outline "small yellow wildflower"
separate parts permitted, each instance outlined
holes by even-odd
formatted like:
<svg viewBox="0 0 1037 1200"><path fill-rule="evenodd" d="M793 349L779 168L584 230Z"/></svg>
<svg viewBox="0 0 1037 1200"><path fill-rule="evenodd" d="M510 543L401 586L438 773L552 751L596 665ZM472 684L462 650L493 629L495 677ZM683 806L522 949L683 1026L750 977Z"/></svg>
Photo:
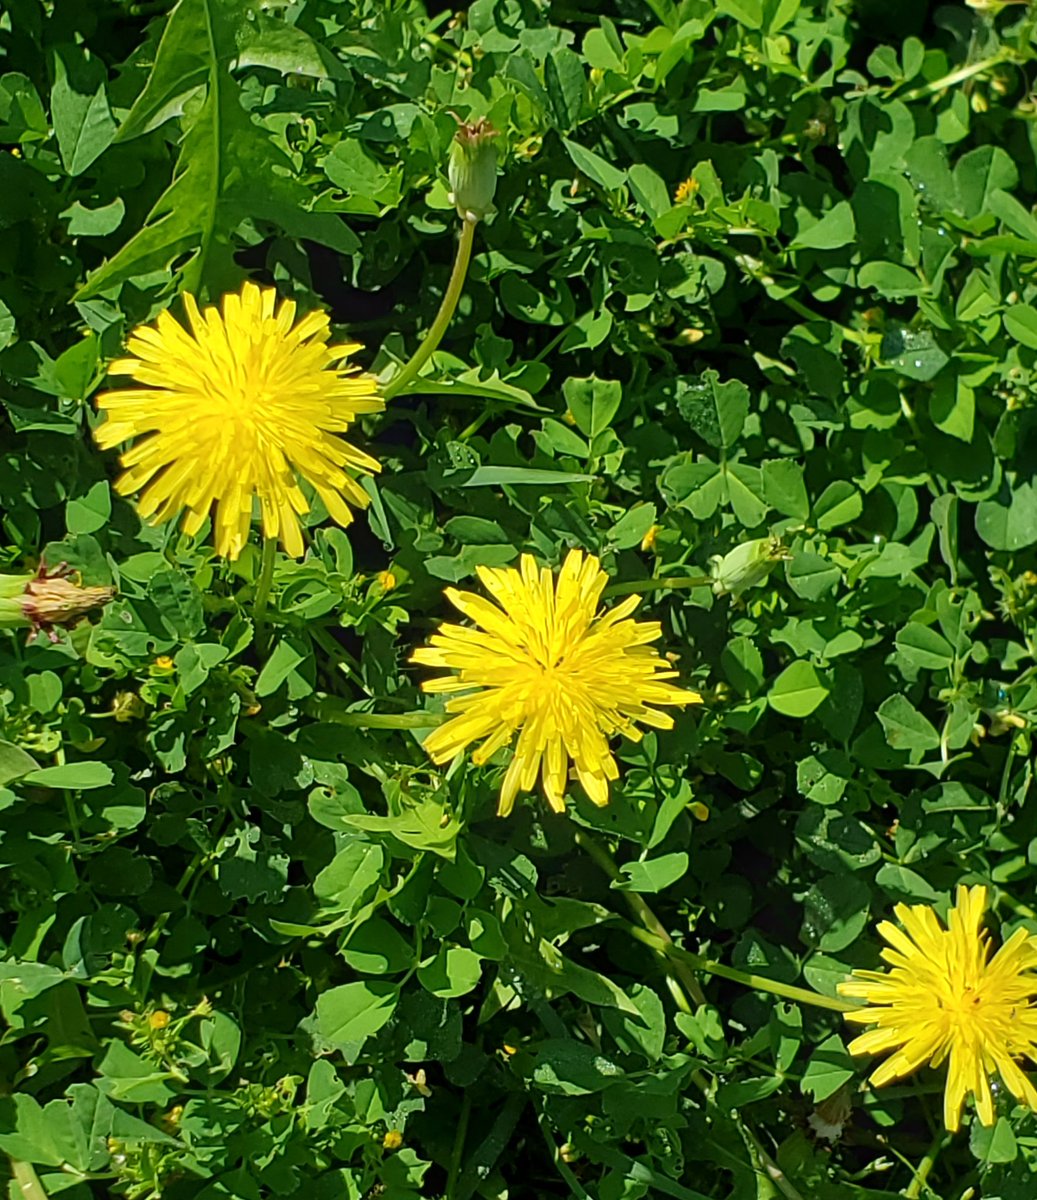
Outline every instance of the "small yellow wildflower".
<svg viewBox="0 0 1037 1200"><path fill-rule="evenodd" d="M987 901L986 886L958 887L955 907L950 910L947 928L943 928L931 906L899 904L894 910L902 928L886 920L880 923L877 931L890 945L881 952L891 971L858 970L838 989L845 996L866 1001L868 1006L847 1014L847 1021L874 1026L849 1044L851 1054L893 1053L869 1077L876 1087L904 1077L928 1063L934 1067L949 1062L944 1099L944 1122L948 1131L958 1130L966 1095L972 1094L981 1123L993 1126L996 1112L989 1077L996 1071L1016 1099L1037 1111L1037 1090L1015 1062L1021 1056L1037 1062L1037 973L1037 942L1023 929L1017 930L991 958L989 934L980 928Z"/></svg>
<svg viewBox="0 0 1037 1200"><path fill-rule="evenodd" d="M689 177L677 185L674 196L674 204L680 204L690 199L700 190L700 185L698 181L691 177Z"/></svg>
<svg viewBox="0 0 1037 1200"><path fill-rule="evenodd" d="M173 658L167 655L161 655L155 659L155 667L163 671L173 670L175 666Z"/></svg>
<svg viewBox="0 0 1037 1200"><path fill-rule="evenodd" d="M360 348L356 343L330 344L328 314L314 310L297 321L295 301L277 302L276 291L247 281L239 294L224 295L221 306L200 310L191 294L183 296L189 329L163 311L153 326L137 327L128 340L129 357L115 361L108 370L114 375L129 376L142 386L105 392L96 402L108 419L94 431L98 444L106 450L133 438L120 460L126 469L116 486L121 494L140 492L139 511L143 517L160 523L182 514L182 531L195 536L213 509L216 552L235 560L249 539L254 497L258 497L264 535L280 540L288 554L299 557L304 549L299 517L311 508L299 484L304 480L322 500L332 519L344 526L353 519L349 506L366 507L368 496L349 472L376 473L379 463L339 437L361 414L377 412L384 406L373 378L341 363Z"/></svg>
<svg viewBox="0 0 1037 1200"><path fill-rule="evenodd" d="M450 694L446 709L454 717L428 735L423 746L437 764L447 762L474 742L480 742L471 759L479 766L518 735L516 747L501 788L498 813L508 815L519 792L533 789L538 775L551 809L563 812L571 759L578 779L590 800L601 807L609 801L609 782L619 775L608 741L617 732L636 742L643 736L636 723L662 729L671 729L674 720L655 706L699 703L702 697L666 682L677 675L649 644L662 636L660 623L629 620L641 597L631 595L606 614L597 611L608 577L595 556L572 549L557 576L524 554L519 569L477 567L478 576L493 600L448 588L445 595L477 628L446 623L433 635L430 646L415 651L412 661L457 673L423 683L424 691Z"/></svg>
<svg viewBox="0 0 1037 1200"><path fill-rule="evenodd" d="M149 1027L153 1030L161 1030L166 1028L170 1024L171 1018L168 1012L160 1009L151 1013L148 1019Z"/></svg>
<svg viewBox="0 0 1037 1200"><path fill-rule="evenodd" d="M390 1129L384 1135L382 1144L384 1149L391 1152L398 1150L403 1145L403 1135L398 1129Z"/></svg>
<svg viewBox="0 0 1037 1200"><path fill-rule="evenodd" d="M390 569L377 573L376 580L383 590L387 592L394 589L397 585L397 577Z"/></svg>

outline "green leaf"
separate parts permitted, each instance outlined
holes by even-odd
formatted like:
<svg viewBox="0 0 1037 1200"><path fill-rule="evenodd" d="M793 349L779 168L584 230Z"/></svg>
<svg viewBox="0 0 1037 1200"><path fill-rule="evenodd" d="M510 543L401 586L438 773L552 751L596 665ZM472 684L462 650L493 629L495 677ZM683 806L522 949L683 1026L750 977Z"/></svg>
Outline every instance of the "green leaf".
<svg viewBox="0 0 1037 1200"><path fill-rule="evenodd" d="M972 1154L979 1162L991 1164L1004 1164L1014 1162L1018 1155L1018 1144L1010 1121L1005 1117L999 1116L992 1128L974 1120L970 1129L969 1147Z"/></svg>
<svg viewBox="0 0 1037 1200"><path fill-rule="evenodd" d="M784 515L806 521L809 516L810 507L802 465L790 459L773 459L762 462L763 495L766 503Z"/></svg>
<svg viewBox="0 0 1037 1200"><path fill-rule="evenodd" d="M854 874L828 875L809 889L804 901L804 915L800 935L805 943L826 952L837 952L852 944L862 932L868 921L871 894L868 885Z"/></svg>
<svg viewBox="0 0 1037 1200"><path fill-rule="evenodd" d="M940 743L939 733L929 720L902 694L897 693L887 698L878 708L877 714L885 732L887 742L893 749L926 751L937 748Z"/></svg>
<svg viewBox="0 0 1037 1200"><path fill-rule="evenodd" d="M915 622L910 622L899 631L896 637L896 645L901 659L911 667L932 670L945 669L951 665L954 655L953 646L932 627Z"/></svg>
<svg viewBox="0 0 1037 1200"><path fill-rule="evenodd" d="M800 1083L801 1090L818 1103L832 1095L856 1074L856 1067L840 1037L834 1033L816 1046L804 1071Z"/></svg>
<svg viewBox="0 0 1037 1200"><path fill-rule="evenodd" d="M542 1041L538 1047L532 1081L539 1090L556 1095L586 1095L609 1087L625 1074L620 1067L586 1044L569 1039L553 1038Z"/></svg>
<svg viewBox="0 0 1037 1200"><path fill-rule="evenodd" d="M814 504L814 517L819 529L828 530L854 522L863 512L863 500L857 489L846 480L835 480L825 488Z"/></svg>
<svg viewBox="0 0 1037 1200"><path fill-rule="evenodd" d="M417 971L418 980L429 992L442 998L452 998L468 994L477 986L481 977L481 958L472 949L456 946L442 946L435 957L420 966Z"/></svg>
<svg viewBox="0 0 1037 1200"><path fill-rule="evenodd" d="M312 212L313 194L298 178L285 153L243 108L240 91L230 74L244 13L213 0L180 0L167 22L149 80L119 132L120 142L147 132L180 113L185 126L172 182L155 203L144 225L110 260L93 273L75 297L81 302L134 275L166 267L180 258L185 290L199 291L218 249L228 250L231 234L245 218L272 221L291 234L335 245L344 235L340 221L331 214ZM339 244L355 248L356 242L350 234ZM262 188L253 186L256 178L265 180Z"/></svg>
<svg viewBox="0 0 1037 1200"><path fill-rule="evenodd" d="M830 250L852 244L857 236L853 210L851 204L845 200L839 202L819 220L797 235L792 244L792 249L815 249Z"/></svg>
<svg viewBox="0 0 1037 1200"><path fill-rule="evenodd" d="M0 740L0 787L39 769L36 760L26 752L16 745L10 742Z"/></svg>
<svg viewBox="0 0 1037 1200"><path fill-rule="evenodd" d="M467 488L478 487L527 486L559 486L567 484L593 482L596 476L570 472L518 467L494 466L476 467L458 486Z"/></svg>
<svg viewBox="0 0 1037 1200"><path fill-rule="evenodd" d="M1008 334L1021 344L1032 349L1037 349L1037 310L1028 305L1020 304L1015 304L1007 308L1003 315L1004 326Z"/></svg>
<svg viewBox="0 0 1037 1200"><path fill-rule="evenodd" d="M975 518L976 532L987 545L996 550L1013 551L1023 549L1037 542L1037 486L1030 480L1020 482L1012 473L1007 473L1005 482L996 498L982 501L977 506Z"/></svg>
<svg viewBox="0 0 1037 1200"><path fill-rule="evenodd" d="M569 132L580 119L585 82L583 65L578 55L566 48L560 47L551 52L544 63L545 86L555 124L562 132Z"/></svg>
<svg viewBox="0 0 1037 1200"><path fill-rule="evenodd" d="M620 890L642 893L658 893L680 880L688 871L689 857L684 851L663 855L654 859L637 861L623 864L620 869L625 879L614 881L611 886Z"/></svg>
<svg viewBox="0 0 1037 1200"><path fill-rule="evenodd" d="M883 296L899 301L904 297L927 294L930 290L927 284L914 272L896 263L879 261L872 261L865 264L858 273L858 283L861 288L871 289Z"/></svg>
<svg viewBox="0 0 1037 1200"><path fill-rule="evenodd" d="M382 981L357 981L331 988L318 996L316 1008L317 1028L319 1034L331 1044L338 1047L348 1047L355 1052L367 1040L387 1024L395 1011L400 991L396 985Z"/></svg>
<svg viewBox="0 0 1037 1200"><path fill-rule="evenodd" d="M260 673L255 686L257 696L262 697L275 693L306 658L308 649L299 638L283 638L274 649Z"/></svg>
<svg viewBox="0 0 1037 1200"><path fill-rule="evenodd" d="M76 176L82 174L114 140L116 127L109 108L105 87L105 72L99 61L88 57L80 49L65 45L55 49L53 62L54 84L51 96L51 105L56 137L64 166L69 175Z"/></svg>
<svg viewBox="0 0 1037 1200"><path fill-rule="evenodd" d="M954 178L963 214L968 218L976 217L989 207L991 194L998 189L1010 191L1018 184L1019 174L1010 156L1001 146L983 145L967 152L957 162L954 169Z"/></svg>
<svg viewBox="0 0 1037 1200"><path fill-rule="evenodd" d="M678 396L678 408L682 416L703 439L713 446L724 449L731 447L740 437L749 409L749 389L740 381L734 380L720 383L718 372L708 369L696 379L682 381L682 388Z"/></svg>
<svg viewBox="0 0 1037 1200"><path fill-rule="evenodd" d="M785 668L773 682L767 696L768 704L778 712L791 717L806 717L816 710L829 693L828 687L824 684L811 664L802 660L797 660Z"/></svg>
<svg viewBox="0 0 1037 1200"><path fill-rule="evenodd" d="M720 655L721 666L728 680L739 693L746 696L754 694L763 683L764 671L762 655L754 641L746 635L731 639Z"/></svg>
<svg viewBox="0 0 1037 1200"><path fill-rule="evenodd" d="M22 776L22 780L26 785L54 788L65 788L75 790L87 790L105 787L112 783L114 776L112 769L107 763L88 761L70 763L34 770Z"/></svg>
<svg viewBox="0 0 1037 1200"><path fill-rule="evenodd" d="M603 380L593 376L587 378L568 378L563 385L563 394L577 426L586 437L593 439L600 433L609 428L620 406L622 399L622 385L616 380Z"/></svg>
<svg viewBox="0 0 1037 1200"><path fill-rule="evenodd" d="M626 174L597 153L567 138L562 138L563 143L572 161L581 172L594 182L609 190L617 190L626 183Z"/></svg>

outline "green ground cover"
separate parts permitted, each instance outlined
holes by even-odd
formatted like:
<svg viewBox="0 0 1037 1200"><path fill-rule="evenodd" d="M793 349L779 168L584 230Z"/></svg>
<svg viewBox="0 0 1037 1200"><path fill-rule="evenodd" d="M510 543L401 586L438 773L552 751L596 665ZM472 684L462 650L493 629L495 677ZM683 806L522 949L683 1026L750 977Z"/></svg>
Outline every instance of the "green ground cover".
<svg viewBox="0 0 1037 1200"><path fill-rule="evenodd" d="M1037 715L1037 69L1037 14L1026 4L858 0L479 0L456 11L412 0L7 0L0 10L0 1155L12 1198L587 1200L1029 1200L1037 1191L1037 1096L1024 1074L1037 1043L1037 823L1032 732ZM421 685L458 667L427 650L442 621L473 627L445 594L510 588L525 555L546 571L479 646L486 672L503 670L513 630L569 614L550 665L521 666L522 700L483 701L481 732L451 743L443 695ZM353 483L320 484L316 428L337 368L321 358L284 383L250 339L286 369L306 357L288 328L308 315L364 369L346 386ZM868 1083L891 1048L845 1020L849 973L900 964L916 1037L910 1068ZM121 471L119 453L147 443L146 415L120 427L117 393L145 384L166 387L168 512ZM169 321L244 295L238 330L206 358ZM633 729L648 659L682 695ZM604 650L571 669L577 609L598 618ZM911 912L935 922L902 960L879 955ZM561 565L574 550L608 576L573 600ZM280 329L250 305L248 281L296 303ZM254 469L299 515L249 508ZM145 328L163 329L159 377L125 363L149 346ZM1005 953L984 980L977 921ZM479 140L464 164L457 122L496 132ZM619 645L659 623L644 656ZM297 476L278 459L291 425Z"/></svg>

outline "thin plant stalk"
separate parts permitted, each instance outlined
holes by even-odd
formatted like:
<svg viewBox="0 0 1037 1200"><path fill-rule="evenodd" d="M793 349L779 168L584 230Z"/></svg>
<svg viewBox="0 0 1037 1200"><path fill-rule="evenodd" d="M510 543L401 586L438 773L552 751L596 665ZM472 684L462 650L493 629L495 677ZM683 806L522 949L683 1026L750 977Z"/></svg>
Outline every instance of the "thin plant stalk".
<svg viewBox="0 0 1037 1200"><path fill-rule="evenodd" d="M619 582L608 586L603 593L603 598L634 594L639 594L644 591L669 589L674 590L688 590L700 587L711 587L714 581L710 576L699 575L684 577L665 577Z"/></svg>
<svg viewBox="0 0 1037 1200"><path fill-rule="evenodd" d="M265 625L265 620L270 594L276 557L277 542L275 538L264 537L260 569L253 604L253 616L257 642L261 653L265 653L267 636Z"/></svg>
<svg viewBox="0 0 1037 1200"><path fill-rule="evenodd" d="M11 1157L9 1161L12 1175L16 1186L18 1195L24 1200L48 1200L48 1194L42 1184L31 1163Z"/></svg>
<svg viewBox="0 0 1037 1200"><path fill-rule="evenodd" d="M453 267L447 288L434 321L415 353L389 381L381 391L386 402L402 391L416 379L424 366L438 347L454 313L461 295L471 257L477 220L467 215L462 221L462 226Z"/></svg>

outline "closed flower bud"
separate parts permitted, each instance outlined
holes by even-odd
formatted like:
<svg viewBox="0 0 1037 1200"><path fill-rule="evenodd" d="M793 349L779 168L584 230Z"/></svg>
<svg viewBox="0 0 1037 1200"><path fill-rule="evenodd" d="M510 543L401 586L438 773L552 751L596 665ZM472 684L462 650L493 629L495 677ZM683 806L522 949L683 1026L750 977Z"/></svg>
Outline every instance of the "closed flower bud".
<svg viewBox="0 0 1037 1200"><path fill-rule="evenodd" d="M493 139L499 134L484 117L473 123L461 123L451 147L448 165L448 177L451 189L451 197L462 219L475 221L483 218L493 211L493 200L496 188L497 154Z"/></svg>
<svg viewBox="0 0 1037 1200"><path fill-rule="evenodd" d="M73 582L69 568L63 562L52 571L41 564L36 575L0 575L0 628L28 628L30 639L43 631L53 643L58 640L55 628L59 626L70 627L90 611L109 602L115 594L115 589L107 586L83 587Z"/></svg>
<svg viewBox="0 0 1037 1200"><path fill-rule="evenodd" d="M744 542L723 556L714 556L710 561L710 574L713 580L713 592L718 595L727 594L738 596L744 591L764 581L779 561L791 558L791 554L778 537L768 537Z"/></svg>

